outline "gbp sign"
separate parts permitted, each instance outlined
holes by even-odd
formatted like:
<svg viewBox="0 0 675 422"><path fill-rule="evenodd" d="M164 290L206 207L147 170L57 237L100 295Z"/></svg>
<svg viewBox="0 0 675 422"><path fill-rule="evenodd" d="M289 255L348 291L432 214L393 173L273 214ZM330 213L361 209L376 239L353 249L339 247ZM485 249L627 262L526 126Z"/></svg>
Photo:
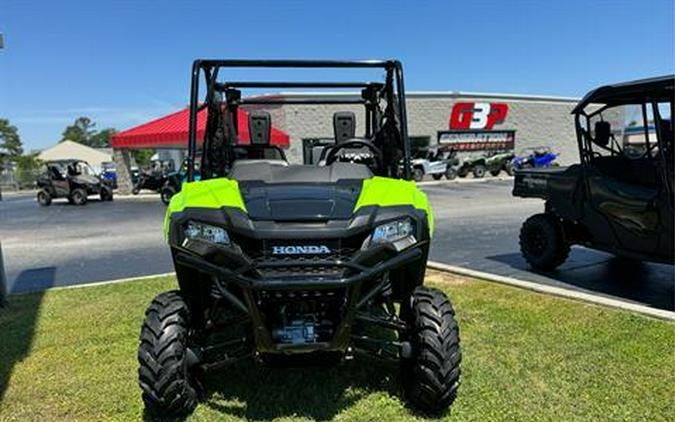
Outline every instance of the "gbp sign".
<svg viewBox="0 0 675 422"><path fill-rule="evenodd" d="M480 129L490 130L496 125L504 122L508 112L508 105L504 103L489 103L467 102L463 102L454 104L450 118L450 129L455 130Z"/></svg>

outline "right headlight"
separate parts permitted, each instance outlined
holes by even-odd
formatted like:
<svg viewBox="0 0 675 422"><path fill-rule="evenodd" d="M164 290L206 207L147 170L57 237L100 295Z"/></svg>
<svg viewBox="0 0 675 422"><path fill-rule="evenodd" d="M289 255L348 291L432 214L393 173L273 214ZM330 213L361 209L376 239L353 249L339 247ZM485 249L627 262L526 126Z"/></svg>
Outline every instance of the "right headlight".
<svg viewBox="0 0 675 422"><path fill-rule="evenodd" d="M396 220L377 226L371 234L365 241L362 249L375 245L383 243L390 243L399 251L404 249L418 242L414 235L414 230L415 226L413 220L407 217L402 219Z"/></svg>

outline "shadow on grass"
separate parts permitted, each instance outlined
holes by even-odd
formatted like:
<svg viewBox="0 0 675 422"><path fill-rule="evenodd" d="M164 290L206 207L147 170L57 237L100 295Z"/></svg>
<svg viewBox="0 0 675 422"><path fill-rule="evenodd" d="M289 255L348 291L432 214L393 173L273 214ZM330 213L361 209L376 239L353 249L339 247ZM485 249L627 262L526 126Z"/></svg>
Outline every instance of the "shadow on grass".
<svg viewBox="0 0 675 422"><path fill-rule="evenodd" d="M256 364L252 361L245 361L208 373L205 378L206 397L200 401L200 406L204 406L223 415L250 420L270 420L286 417L301 417L324 421L333 419L340 413L371 393L382 392L395 397L400 396L399 368L397 364L385 362L367 357L358 357L352 360L335 366L273 367ZM146 413L144 420L160 420Z"/></svg>
<svg viewBox="0 0 675 422"><path fill-rule="evenodd" d="M0 405L1 407L15 365L23 360L29 355L33 341L37 322L44 292L8 296L6 307L0 308ZM31 285L36 280L36 273L42 278L41 287L46 288L53 285L55 271L53 267L28 270L20 273L12 287L12 291L22 291L31 290Z"/></svg>
<svg viewBox="0 0 675 422"><path fill-rule="evenodd" d="M305 417L317 420L331 420L343 410L350 407L362 398L373 392L385 392L391 395L399 395L399 376L398 365L380 361L365 357L359 357L353 360L334 366L293 367L289 368L261 366L248 362L209 375L206 379L206 386L209 396L203 404L220 412L247 419L266 420L289 416Z"/></svg>

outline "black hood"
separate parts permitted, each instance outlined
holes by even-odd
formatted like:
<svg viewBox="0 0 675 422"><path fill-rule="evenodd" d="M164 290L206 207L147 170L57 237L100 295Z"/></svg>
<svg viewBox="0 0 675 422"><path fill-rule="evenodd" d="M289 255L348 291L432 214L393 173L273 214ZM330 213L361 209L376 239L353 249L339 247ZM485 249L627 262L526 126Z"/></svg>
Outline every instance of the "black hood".
<svg viewBox="0 0 675 422"><path fill-rule="evenodd" d="M249 216L252 220L296 221L318 221L348 219L351 215L360 194L363 180L340 180L334 183L292 183L284 184L278 183L270 184L259 181L239 182L239 188Z"/></svg>

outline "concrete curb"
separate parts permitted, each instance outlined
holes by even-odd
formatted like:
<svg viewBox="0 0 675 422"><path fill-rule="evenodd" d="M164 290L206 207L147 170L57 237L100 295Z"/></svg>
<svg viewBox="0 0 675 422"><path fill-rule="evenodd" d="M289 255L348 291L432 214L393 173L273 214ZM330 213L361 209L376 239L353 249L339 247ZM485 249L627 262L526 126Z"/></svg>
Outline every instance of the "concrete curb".
<svg viewBox="0 0 675 422"><path fill-rule="evenodd" d="M477 179L473 178L457 178L453 180L449 180L427 181L417 182L416 185L421 186L432 186L436 185L457 184L487 183L497 181L509 181L513 180L513 176L499 176L497 177L486 177Z"/></svg>
<svg viewBox="0 0 675 422"><path fill-rule="evenodd" d="M502 276L432 261L428 261L427 267L432 269L475 278L521 288L550 295L566 298L637 313L660 319L671 321L675 321L675 312L660 309L583 292L521 280L515 278Z"/></svg>

